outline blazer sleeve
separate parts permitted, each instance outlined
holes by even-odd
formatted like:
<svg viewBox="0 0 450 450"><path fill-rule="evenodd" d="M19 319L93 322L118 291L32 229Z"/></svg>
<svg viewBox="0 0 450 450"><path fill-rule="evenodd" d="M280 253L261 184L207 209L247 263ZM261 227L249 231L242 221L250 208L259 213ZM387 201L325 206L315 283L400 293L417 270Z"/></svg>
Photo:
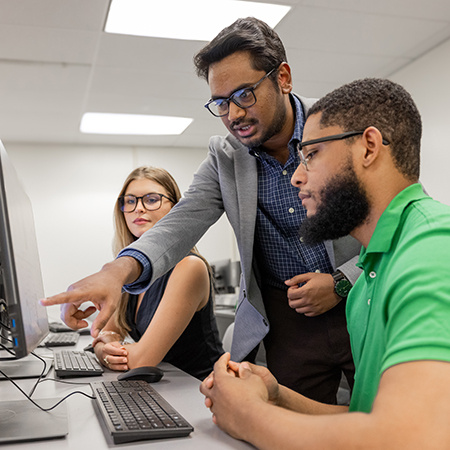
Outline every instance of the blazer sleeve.
<svg viewBox="0 0 450 450"><path fill-rule="evenodd" d="M213 224L220 218L224 211L218 172L218 164L215 149L210 146L208 156L202 163L195 174L192 183L178 204L152 228L127 248L137 250L144 254L150 262L152 267L152 276L149 284L164 274L185 257L209 228Z"/></svg>
<svg viewBox="0 0 450 450"><path fill-rule="evenodd" d="M353 285L363 270L356 266L361 249L361 244L357 240L350 236L347 236L333 241L334 262L336 270L340 270Z"/></svg>

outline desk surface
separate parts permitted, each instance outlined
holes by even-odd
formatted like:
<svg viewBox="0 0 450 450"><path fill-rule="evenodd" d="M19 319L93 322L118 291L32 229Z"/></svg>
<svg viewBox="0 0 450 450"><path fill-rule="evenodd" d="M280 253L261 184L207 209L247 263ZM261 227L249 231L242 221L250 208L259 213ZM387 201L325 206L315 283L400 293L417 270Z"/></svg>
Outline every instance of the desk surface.
<svg viewBox="0 0 450 450"><path fill-rule="evenodd" d="M159 366L166 372L161 382L151 385L195 428L189 437L172 439L156 440L150 440L126 444L114 445L111 439L104 434L93 406L93 400L81 395L73 395L66 400L69 422L69 434L63 439L48 440L30 443L2 445L0 450L20 450L24 449L41 450L61 450L70 449L74 450L93 449L98 450L116 447L122 449L139 449L143 448L172 449L248 449L253 447L243 442L233 439L212 423L210 411L204 406L204 397L199 391L200 381L168 364L163 363ZM54 397L61 398L75 390L79 390L91 395L90 385L75 385L59 383L49 380L40 383L32 398L38 402L40 398L49 398ZM0 385L0 400L22 400L26 398L7 380L1 380ZM88 383L92 381L115 380L119 373L105 369L105 373L99 377L65 379L69 381ZM28 393L36 380L28 380L17 380L18 384ZM90 336L82 336L76 348L81 349L91 341ZM52 350L38 349L40 354L50 354ZM54 377L52 369L47 377Z"/></svg>

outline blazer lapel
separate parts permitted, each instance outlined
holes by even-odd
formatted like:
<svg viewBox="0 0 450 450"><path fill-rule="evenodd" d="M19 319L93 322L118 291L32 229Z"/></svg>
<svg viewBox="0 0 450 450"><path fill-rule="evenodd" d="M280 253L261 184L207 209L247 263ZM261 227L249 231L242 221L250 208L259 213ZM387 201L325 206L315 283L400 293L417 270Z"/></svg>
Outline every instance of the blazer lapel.
<svg viewBox="0 0 450 450"><path fill-rule="evenodd" d="M249 154L247 148L243 147L236 152L236 157L234 161L235 166L237 198L239 215L240 220L239 227L241 237L240 241L246 250L243 254L244 261L241 261L246 268L251 269L252 265L253 248L254 240L256 218L257 202L257 192L258 188L257 183L257 164L256 159Z"/></svg>

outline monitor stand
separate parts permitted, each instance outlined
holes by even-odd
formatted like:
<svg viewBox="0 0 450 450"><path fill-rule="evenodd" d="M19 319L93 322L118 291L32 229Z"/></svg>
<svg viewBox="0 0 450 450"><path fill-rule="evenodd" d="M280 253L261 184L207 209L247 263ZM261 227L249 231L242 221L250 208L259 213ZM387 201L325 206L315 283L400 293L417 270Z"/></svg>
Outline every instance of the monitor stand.
<svg viewBox="0 0 450 450"><path fill-rule="evenodd" d="M29 355L25 357L17 360L0 361L0 370L4 372L9 378L16 379L35 378L39 378L44 368L43 362L32 355ZM53 361L46 359L46 369L43 376L47 375L53 363ZM0 380L6 380L6 379L0 372Z"/></svg>
<svg viewBox="0 0 450 450"><path fill-rule="evenodd" d="M66 436L68 432L67 407L65 403L60 404L53 410L46 412L41 410L28 400L20 400L18 401L0 401L0 444L7 444L17 442L35 441L49 439L61 438ZM44 407L49 407L57 403L59 399L41 399L35 400L38 404Z"/></svg>

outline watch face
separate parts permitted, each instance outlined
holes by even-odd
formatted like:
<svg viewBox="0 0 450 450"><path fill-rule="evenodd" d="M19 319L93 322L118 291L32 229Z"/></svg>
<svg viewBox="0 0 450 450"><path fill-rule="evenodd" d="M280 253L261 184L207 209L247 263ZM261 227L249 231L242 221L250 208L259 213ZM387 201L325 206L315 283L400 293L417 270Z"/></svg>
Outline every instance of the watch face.
<svg viewBox="0 0 450 450"><path fill-rule="evenodd" d="M335 284L335 291L339 296L343 297L347 297L347 296L349 292L352 287L352 285L348 280L344 279L339 281Z"/></svg>

